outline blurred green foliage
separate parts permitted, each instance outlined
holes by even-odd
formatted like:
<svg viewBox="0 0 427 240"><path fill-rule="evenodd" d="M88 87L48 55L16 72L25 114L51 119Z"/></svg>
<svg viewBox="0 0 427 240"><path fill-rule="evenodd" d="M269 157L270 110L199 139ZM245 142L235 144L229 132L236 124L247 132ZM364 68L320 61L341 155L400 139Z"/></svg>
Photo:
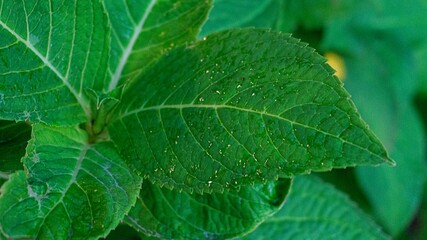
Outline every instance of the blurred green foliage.
<svg viewBox="0 0 427 240"><path fill-rule="evenodd" d="M394 238L409 239L427 239L426 199L427 197L425 184L427 175L426 144L426 134L427 118L421 115L427 116L427 69L424 64L427 60L427 0L276 0L237 0L231 1L215 0L213 8L200 36L226 29L240 27L259 27L288 32L308 43L322 53L333 52L341 56L345 63L344 86L351 94L362 116L385 145L391 156L397 163L396 167L359 168L320 174L324 179L333 183L340 189L346 192ZM352 182L348 177L342 178L343 174L351 176Z"/></svg>

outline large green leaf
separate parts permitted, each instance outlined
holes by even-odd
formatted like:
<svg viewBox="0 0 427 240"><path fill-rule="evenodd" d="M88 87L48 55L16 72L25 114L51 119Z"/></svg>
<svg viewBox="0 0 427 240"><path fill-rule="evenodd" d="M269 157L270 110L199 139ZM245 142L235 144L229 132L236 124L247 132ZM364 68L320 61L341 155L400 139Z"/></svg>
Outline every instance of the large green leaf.
<svg viewBox="0 0 427 240"><path fill-rule="evenodd" d="M115 227L135 202L139 191L140 183L139 178L132 174L125 163L121 160L112 144L108 142L102 142L89 145L87 141L87 135L79 128L52 127L36 124L33 128L33 136L27 148L27 155L23 160L27 174L20 172L12 176L10 180L3 185L0 200L0 228L3 234L9 238L54 239L96 239L107 235L110 230Z"/></svg>
<svg viewBox="0 0 427 240"><path fill-rule="evenodd" d="M235 30L212 35L205 40L186 47L176 49L163 58L125 91L121 104L118 108L118 116L109 128L109 132L125 159L138 171L155 182L180 189L204 191L220 191L225 187L236 186L316 171L325 171L335 167L345 167L363 164L378 164L390 161L383 147L360 118L349 96L322 57L299 41L284 34L260 30Z"/></svg>
<svg viewBox="0 0 427 240"><path fill-rule="evenodd" d="M184 43L188 41L192 41L198 33L200 27L205 20L210 7L211 0L166 0L126 1L108 0L104 0L105 4L110 20L113 33L110 63L110 69L111 79L107 86L109 90L113 90L117 86L131 80L145 69L150 64L171 48Z"/></svg>
<svg viewBox="0 0 427 240"><path fill-rule="evenodd" d="M281 210L263 223L252 233L248 235L245 239L331 239L389 239L373 221L358 208L347 196L336 190L333 186L326 183L315 177L309 176L299 176L294 179L291 190L285 203Z"/></svg>
<svg viewBox="0 0 427 240"><path fill-rule="evenodd" d="M243 187L239 190L226 191L222 193L204 194L190 194L186 192L179 192L175 190L170 190L156 186L148 182L144 182L141 192L140 197L135 207L130 211L129 216L124 220L129 224L138 230L150 236L154 236L167 239L226 239L242 235L251 230L271 215L279 210L284 201L290 186L291 180L287 179L279 179L281 180L268 182L265 184L258 184L254 186Z"/></svg>
<svg viewBox="0 0 427 240"><path fill-rule="evenodd" d="M17 120L27 120L38 122L69 124L84 122L90 114L89 105L84 95L85 88L99 89L104 82L107 72L107 59L109 39L108 21L103 11L103 7L99 0L77 1L52 0L46 1L28 0L24 1L2 0L0 6L0 117L4 119Z"/></svg>
<svg viewBox="0 0 427 240"><path fill-rule="evenodd" d="M40 1L34 0L24 1L2 0L0 4L0 118L11 120L26 120L51 124L74 125L97 117L86 89L102 92L111 91L126 81L131 79L170 48L194 39L210 8L210 0L178 0L122 1L104 0L70 1L58 0Z"/></svg>
<svg viewBox="0 0 427 240"><path fill-rule="evenodd" d="M6 174L23 168L20 160L25 154L25 150L27 143L31 136L31 127L23 122L18 123L7 121L0 120L0 174L1 174L0 178L7 176L3 174Z"/></svg>

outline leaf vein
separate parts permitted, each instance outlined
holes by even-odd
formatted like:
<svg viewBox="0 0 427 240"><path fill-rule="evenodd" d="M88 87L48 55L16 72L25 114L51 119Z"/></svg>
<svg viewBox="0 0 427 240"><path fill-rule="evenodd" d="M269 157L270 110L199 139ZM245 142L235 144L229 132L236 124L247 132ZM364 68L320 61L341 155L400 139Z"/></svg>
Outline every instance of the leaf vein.
<svg viewBox="0 0 427 240"><path fill-rule="evenodd" d="M127 61L132 52L132 50L137 40L152 9L157 2L157 0L150 0L150 2L140 21L137 26L126 48L121 57L117 68L111 80L109 85L108 90L111 91L116 87L120 79L120 77L123 71Z"/></svg>
<svg viewBox="0 0 427 240"><path fill-rule="evenodd" d="M350 142L346 140L339 136L337 136L308 125L291 120L282 116L270 113L249 109L245 109L240 107L229 105L220 105L210 104L212 105L204 104L179 104L175 105L159 105L135 110L127 113L119 117L122 118L133 114L140 113L145 111L149 111L161 109L173 109L196 108L201 108L224 109L231 109L245 112L250 113L265 115L274 118L289 122L293 125L297 125L307 129L311 129L328 136L330 136L338 139L345 143L355 147L369 152L373 155L381 159L384 159L377 154L370 152L367 148L360 146L355 143Z"/></svg>

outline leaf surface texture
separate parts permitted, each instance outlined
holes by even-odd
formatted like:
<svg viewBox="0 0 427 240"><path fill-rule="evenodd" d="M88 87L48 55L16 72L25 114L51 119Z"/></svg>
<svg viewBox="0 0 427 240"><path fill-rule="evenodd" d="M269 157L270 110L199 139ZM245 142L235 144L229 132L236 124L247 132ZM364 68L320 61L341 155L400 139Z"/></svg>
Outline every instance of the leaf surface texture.
<svg viewBox="0 0 427 240"><path fill-rule="evenodd" d="M125 90L122 103L118 108L117 117L109 127L109 131L124 158L145 176L158 183L191 191L195 189L200 192L220 191L225 188L316 171L325 171L335 167L343 167L390 162L382 145L361 119L348 95L323 58L306 45L288 35L261 30L236 30L210 35L206 40L174 50L161 59L139 79Z"/></svg>
<svg viewBox="0 0 427 240"><path fill-rule="evenodd" d="M112 78L108 84L108 89L111 91L117 86L132 80L148 66L166 52L172 48L187 42L193 41L205 19L210 8L211 0L166 0L128 1L105 0L105 4L109 17L113 32L112 37L110 65L109 70Z"/></svg>
<svg viewBox="0 0 427 240"><path fill-rule="evenodd" d="M315 177L311 176L299 176L294 179L293 184L287 199L284 205L280 211L260 225L255 231L244 238L253 240L258 239L330 239L370 239L389 239L374 222L357 207L348 197L337 190L331 185L326 183Z"/></svg>
<svg viewBox="0 0 427 240"><path fill-rule="evenodd" d="M86 144L87 136L83 131L75 128L57 128L36 124L33 130L33 137L27 149L28 154L23 160L26 172L20 171L15 174L3 185L0 200L0 228L3 234L9 238L66 239L70 238L85 239L96 239L107 235L110 230L115 227L135 202L139 191L140 181L128 168L118 155L113 145L108 142L97 143L92 145Z"/></svg>
<svg viewBox="0 0 427 240"><path fill-rule="evenodd" d="M5 119L62 124L73 124L83 122L90 114L89 104L84 94L86 88L100 88L104 82L106 76L109 35L108 22L103 10L102 4L98 0L82 1L40 1L32 0L24 1L2 0L0 4L0 83L0 116Z"/></svg>
<svg viewBox="0 0 427 240"><path fill-rule="evenodd" d="M264 184L243 187L238 191L226 191L223 193L203 194L191 194L184 192L172 191L164 188L160 188L148 182L144 183L140 196L135 207L130 211L129 216L124 220L131 226L149 236L170 239L227 239L242 235L251 230L268 217L279 210L284 201L290 186L291 179L281 179L277 181L271 181Z"/></svg>

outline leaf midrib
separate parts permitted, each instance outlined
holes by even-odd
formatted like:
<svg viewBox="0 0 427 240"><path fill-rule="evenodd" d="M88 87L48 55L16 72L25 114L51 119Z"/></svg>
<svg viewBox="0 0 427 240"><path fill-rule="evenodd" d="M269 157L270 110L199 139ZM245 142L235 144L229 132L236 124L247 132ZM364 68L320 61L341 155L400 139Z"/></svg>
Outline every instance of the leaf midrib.
<svg viewBox="0 0 427 240"><path fill-rule="evenodd" d="M247 109L235 106L219 104L220 105L210 104L178 104L176 105L160 105L148 107L142 107L138 109L131 111L127 112L124 114L119 116L118 119L122 119L130 115L136 114L147 111L167 109L178 109L180 110L188 108L194 108L219 109L230 109L235 110L267 116L289 122L293 125L295 125L314 130L321 133L338 139L343 142L352 146L360 149L367 152L372 155L389 163L388 159L370 151L363 147L354 143L348 141L339 136L334 135L332 134L302 123L296 122L287 118L277 115L271 113L258 111L251 109Z"/></svg>
<svg viewBox="0 0 427 240"><path fill-rule="evenodd" d="M131 38L122 55L120 61L108 87L108 91L112 91L116 88L118 84L127 61L131 54L134 46L135 45L149 15L154 6L157 2L157 0L151 0L143 16L136 27Z"/></svg>
<svg viewBox="0 0 427 240"><path fill-rule="evenodd" d="M87 153L91 146L90 144L85 144L82 148L78 159L71 178L67 185L64 189L62 194L60 198L44 216L37 233L36 236L39 236L40 230L41 230L44 223L48 217L57 206L61 203L63 203L63 200L66 194L72 185L76 182L78 174L79 174L83 160L84 160Z"/></svg>
<svg viewBox="0 0 427 240"><path fill-rule="evenodd" d="M65 76L60 73L58 69L54 66L52 64L48 59L44 56L28 41L24 39L18 34L10 28L2 21L0 19L0 26L2 27L6 30L12 35L19 41L22 43L34 53L45 65L51 69L53 73L57 76L70 91L74 96L78 102L84 112L85 112L86 116L90 117L90 111L88 108L89 105L86 102L79 94L70 84Z"/></svg>

